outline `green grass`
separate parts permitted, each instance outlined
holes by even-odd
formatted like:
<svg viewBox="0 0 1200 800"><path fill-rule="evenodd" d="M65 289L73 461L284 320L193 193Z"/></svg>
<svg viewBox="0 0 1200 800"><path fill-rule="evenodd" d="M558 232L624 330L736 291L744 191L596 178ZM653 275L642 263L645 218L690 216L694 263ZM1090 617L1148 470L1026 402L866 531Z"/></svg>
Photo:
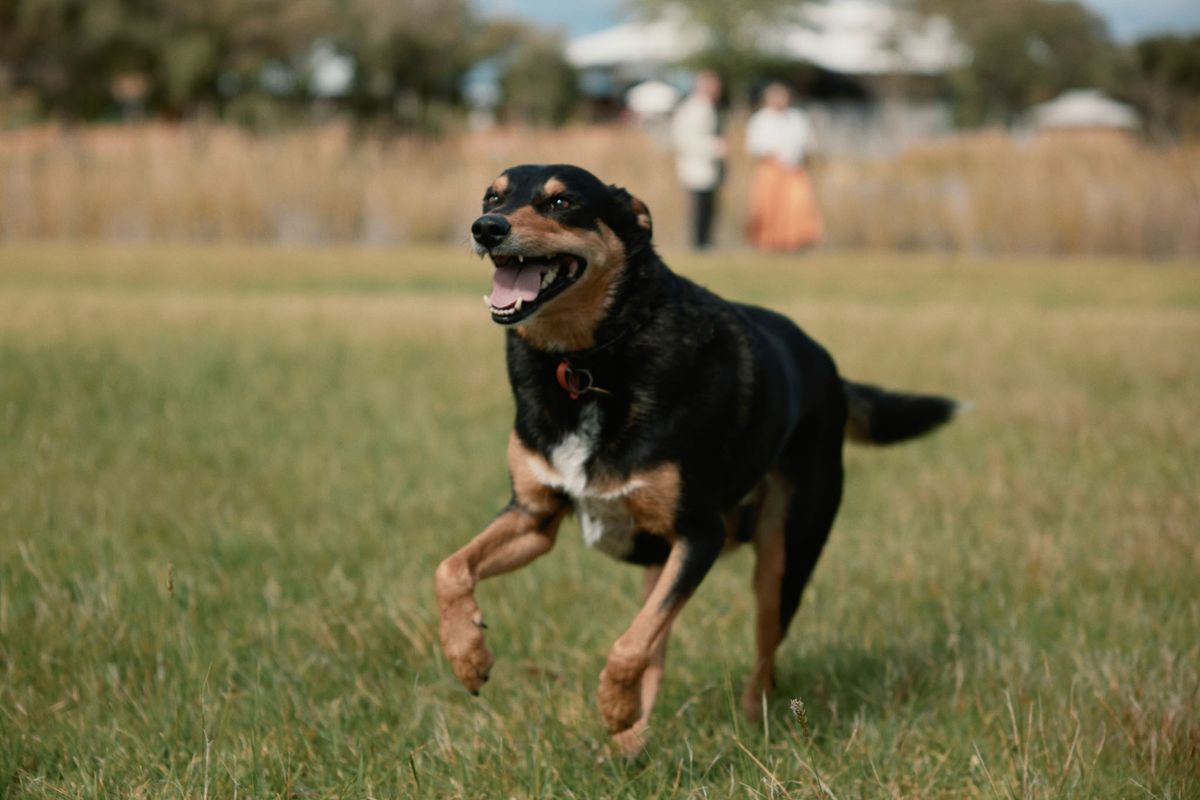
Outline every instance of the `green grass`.
<svg viewBox="0 0 1200 800"><path fill-rule="evenodd" d="M511 414L499 333L485 318L485 268L462 250L401 251L23 247L0 248L0 796L11 797L979 797L1196 798L1200 793L1200 278L1195 265L832 255L796 259L725 255L671 259L677 267L731 296L774 304L829 346L847 375L893 386L943 391L974 400L978 409L934 437L890 450L848 450L849 486L840 519L780 659L781 683L764 727L748 727L735 711L753 640L749 552L734 552L717 565L677 624L649 752L633 765L610 756L593 695L607 649L635 613L641 574L584 548L571 522L553 553L528 568L479 587L497 667L479 699L459 688L438 649L431 575L438 561L476 533L508 497L503 455ZM788 710L793 698L806 704L807 729Z"/></svg>

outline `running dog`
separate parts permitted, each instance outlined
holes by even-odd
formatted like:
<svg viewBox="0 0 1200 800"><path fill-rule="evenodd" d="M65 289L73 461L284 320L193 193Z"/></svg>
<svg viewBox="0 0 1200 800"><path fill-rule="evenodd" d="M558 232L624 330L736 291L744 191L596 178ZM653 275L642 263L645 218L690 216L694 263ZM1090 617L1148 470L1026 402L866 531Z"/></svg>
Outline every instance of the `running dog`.
<svg viewBox="0 0 1200 800"><path fill-rule="evenodd" d="M748 542L755 548L756 654L742 697L743 711L754 720L774 682L774 659L834 521L843 491L843 440L885 444L913 438L951 419L958 405L945 397L896 393L841 378L831 356L788 318L762 308L729 302L671 271L654 251L649 209L628 192L570 165L524 165L507 169L486 189L481 216L471 226L475 250L493 261L491 296L485 298L493 321L506 329L507 368L517 410L506 453L513 498L485 530L439 565L435 576L441 644L457 678L474 694L487 682L494 660L484 641L484 620L473 596L477 582L521 568L551 549L564 516L577 513L587 545L646 569L644 605L610 650L598 684L598 707L617 745L628 755L641 751L663 672L669 627L721 552L731 543Z"/></svg>

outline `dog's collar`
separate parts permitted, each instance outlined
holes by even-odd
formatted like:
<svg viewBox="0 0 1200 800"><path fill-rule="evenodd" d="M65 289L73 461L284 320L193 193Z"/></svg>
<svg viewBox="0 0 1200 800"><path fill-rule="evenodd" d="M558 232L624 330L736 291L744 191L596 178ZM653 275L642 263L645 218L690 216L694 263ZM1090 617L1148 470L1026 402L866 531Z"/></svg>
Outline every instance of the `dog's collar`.
<svg viewBox="0 0 1200 800"><path fill-rule="evenodd" d="M583 394L594 393L612 396L611 392L595 385L591 370L572 365L572 358L583 359L605 350L625 338L641 329L646 323L644 321L639 324L631 326L606 342L592 347L568 353L563 355L555 370L556 383L567 393L571 400L578 400Z"/></svg>

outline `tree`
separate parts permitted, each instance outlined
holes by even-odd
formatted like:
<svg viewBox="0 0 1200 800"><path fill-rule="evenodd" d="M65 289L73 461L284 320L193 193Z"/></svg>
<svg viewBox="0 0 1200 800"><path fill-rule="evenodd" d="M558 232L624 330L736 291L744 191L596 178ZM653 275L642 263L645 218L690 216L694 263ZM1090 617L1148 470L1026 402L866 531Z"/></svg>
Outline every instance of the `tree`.
<svg viewBox="0 0 1200 800"><path fill-rule="evenodd" d="M1126 53L1127 69L1121 72L1125 78L1122 88L1125 97L1139 107L1146 116L1150 132L1157 137L1200 136L1200 36L1159 35L1142 39L1131 46Z"/></svg>
<svg viewBox="0 0 1200 800"><path fill-rule="evenodd" d="M290 62L304 53L318 33L328 27L327 3L317 0L213 0L201 4L187 0L9 0L0 9L0 64L7 68L15 84L36 91L46 113L73 119L100 117L114 110L113 83L123 75L141 75L149 89L148 102L161 112L180 116L215 98L217 77L223 73L245 76L244 86L255 87L257 72L270 61Z"/></svg>
<svg viewBox="0 0 1200 800"><path fill-rule="evenodd" d="M357 66L352 108L364 116L389 116L416 107L417 111L401 122L417 125L423 108L456 102L459 78L475 58L474 38L480 27L468 0L126 0L0 0L0 68L14 86L35 92L45 113L72 119L99 118L116 112L113 88L147 86L149 108L172 117L185 116L211 105L239 118L257 116L244 113L248 106L298 110L307 96L302 78L308 58L320 42L328 42L354 57ZM133 74L138 81L120 80Z"/></svg>
<svg viewBox="0 0 1200 800"><path fill-rule="evenodd" d="M329 4L320 0L211 0L202 4L186 0L157 0L157 56L153 76L157 108L172 116L185 115L204 105L220 105L230 98L221 96L220 85L235 86L242 108L252 104L286 104L290 96L301 95L299 85L287 89L284 81L273 87L268 77L274 74L290 78L320 35L334 24Z"/></svg>
<svg viewBox="0 0 1200 800"><path fill-rule="evenodd" d="M14 84L33 89L46 109L53 109L70 119L95 115L111 104L109 82L116 72L148 69L153 63L153 27L137 14L151 9L152 3L137 3L130 0L12 0L0 14L0 52Z"/></svg>
<svg viewBox="0 0 1200 800"><path fill-rule="evenodd" d="M401 125L430 125L437 108L457 103L460 80L480 54L472 43L481 28L467 0L345 0L341 45L353 55L358 65L352 100L354 111L361 116L397 114Z"/></svg>
<svg viewBox="0 0 1200 800"><path fill-rule="evenodd" d="M1119 56L1103 20L1073 0L990 0L984 4L974 0L914 0L919 12L945 14L953 23L958 36L971 52L969 60L950 77L960 122L971 124L986 122L1010 123L1032 105L1049 99L1071 88L1112 87Z"/></svg>
<svg viewBox="0 0 1200 800"><path fill-rule="evenodd" d="M506 60L506 69L502 81L503 109L508 118L541 124L559 125L567 121L578 103L578 79L575 71L564 57L561 40L531 30L513 49Z"/></svg>

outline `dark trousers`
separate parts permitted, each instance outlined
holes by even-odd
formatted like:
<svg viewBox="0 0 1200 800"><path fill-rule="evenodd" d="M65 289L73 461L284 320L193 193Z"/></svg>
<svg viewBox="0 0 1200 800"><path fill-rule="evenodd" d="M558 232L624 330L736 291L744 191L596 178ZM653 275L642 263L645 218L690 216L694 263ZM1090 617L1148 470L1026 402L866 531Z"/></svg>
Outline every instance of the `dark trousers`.
<svg viewBox="0 0 1200 800"><path fill-rule="evenodd" d="M709 247L711 243L711 229L715 210L716 190L692 191L693 231L693 244L696 249L703 249Z"/></svg>

